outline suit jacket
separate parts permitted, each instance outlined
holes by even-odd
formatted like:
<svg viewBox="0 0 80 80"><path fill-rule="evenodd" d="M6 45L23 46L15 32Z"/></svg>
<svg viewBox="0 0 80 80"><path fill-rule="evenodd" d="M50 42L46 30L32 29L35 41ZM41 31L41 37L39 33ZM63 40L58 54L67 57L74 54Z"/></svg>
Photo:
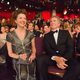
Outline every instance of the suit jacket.
<svg viewBox="0 0 80 80"><path fill-rule="evenodd" d="M80 33L79 33L77 38L76 45L76 50L79 54L80 52Z"/></svg>
<svg viewBox="0 0 80 80"><path fill-rule="evenodd" d="M45 35L44 38L44 45L47 53L50 57L53 56L61 56L67 59L68 59L72 58L73 50L73 41L68 31L66 30L59 30L58 38L57 45L55 42L54 37L52 31Z"/></svg>

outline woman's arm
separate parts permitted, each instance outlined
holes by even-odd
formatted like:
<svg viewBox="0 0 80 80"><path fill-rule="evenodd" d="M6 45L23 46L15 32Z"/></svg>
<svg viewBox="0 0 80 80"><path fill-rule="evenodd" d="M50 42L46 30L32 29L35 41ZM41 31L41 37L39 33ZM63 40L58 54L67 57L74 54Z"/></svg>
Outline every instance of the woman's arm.
<svg viewBox="0 0 80 80"><path fill-rule="evenodd" d="M29 60L31 63L36 57L36 53L35 42L35 38L33 38L31 42L32 48L32 52L30 57Z"/></svg>
<svg viewBox="0 0 80 80"><path fill-rule="evenodd" d="M24 52L24 54L17 55L19 54L14 53L12 50L12 46L10 42L7 42L8 55L13 58L17 59L21 58L22 60L26 60L27 56Z"/></svg>
<svg viewBox="0 0 80 80"><path fill-rule="evenodd" d="M20 56L12 51L12 46L10 42L7 42L7 45L8 55L13 58L18 59L19 57Z"/></svg>
<svg viewBox="0 0 80 80"><path fill-rule="evenodd" d="M8 55L13 58L17 59L21 58L22 60L26 60L27 56L24 52L24 54L17 55L19 54L14 53L12 50L12 46L10 42L7 42Z"/></svg>

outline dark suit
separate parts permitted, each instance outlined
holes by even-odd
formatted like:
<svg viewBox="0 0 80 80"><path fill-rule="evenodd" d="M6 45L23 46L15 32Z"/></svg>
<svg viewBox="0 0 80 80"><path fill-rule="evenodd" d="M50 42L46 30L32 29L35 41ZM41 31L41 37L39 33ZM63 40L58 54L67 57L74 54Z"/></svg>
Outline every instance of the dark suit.
<svg viewBox="0 0 80 80"><path fill-rule="evenodd" d="M80 33L79 33L77 38L76 49L79 54L80 52Z"/></svg>
<svg viewBox="0 0 80 80"><path fill-rule="evenodd" d="M62 56L67 59L68 59L72 58L73 48L73 42L71 37L68 31L64 30L59 30L58 38L57 43L56 45L52 31L46 35L45 35L44 39L45 47L48 54L49 52L49 55L54 56ZM56 51L59 51L59 53L56 53Z"/></svg>
<svg viewBox="0 0 80 80"><path fill-rule="evenodd" d="M66 30L59 30L58 38L57 43L56 45L54 37L53 34L53 32L52 31L45 35L44 38L44 44L46 52L46 54L39 57L38 56L37 63L37 67L39 75L39 80L48 80L48 76L47 78L48 74L47 72L49 64L51 66L52 65L56 65L56 62L52 60L51 59L52 56L60 56L66 58L68 61L65 63L68 64L67 70L66 71L63 77L64 80L71 80L69 79L74 80L75 80L76 76L78 76L79 73L77 71L79 70L77 64L78 63L74 60L73 59L73 48L74 50L73 45L73 41L68 31ZM77 67L76 68L76 69L73 68ZM74 66L75 65L77 66Z"/></svg>
<svg viewBox="0 0 80 80"><path fill-rule="evenodd" d="M39 31L35 30L33 30L33 32L35 36L36 37L40 37L40 34L43 34Z"/></svg>

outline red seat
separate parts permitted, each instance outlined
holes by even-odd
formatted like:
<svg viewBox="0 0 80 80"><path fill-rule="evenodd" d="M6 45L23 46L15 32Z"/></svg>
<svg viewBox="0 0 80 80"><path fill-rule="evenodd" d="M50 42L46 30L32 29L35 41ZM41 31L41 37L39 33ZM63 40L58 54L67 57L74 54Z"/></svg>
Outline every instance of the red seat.
<svg viewBox="0 0 80 80"><path fill-rule="evenodd" d="M65 70L60 69L56 66L49 66L48 69L48 73L51 74L56 75L62 77L63 77L63 76L65 72Z"/></svg>
<svg viewBox="0 0 80 80"><path fill-rule="evenodd" d="M35 42L36 46L35 44L37 56L41 55L41 54L45 53L43 40L43 37L37 37L35 38Z"/></svg>

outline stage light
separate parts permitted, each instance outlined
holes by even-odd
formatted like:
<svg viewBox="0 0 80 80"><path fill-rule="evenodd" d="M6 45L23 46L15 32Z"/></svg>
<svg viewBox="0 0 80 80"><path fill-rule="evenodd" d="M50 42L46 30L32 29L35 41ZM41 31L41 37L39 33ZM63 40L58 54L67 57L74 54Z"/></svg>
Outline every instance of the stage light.
<svg viewBox="0 0 80 80"><path fill-rule="evenodd" d="M80 9L77 9L77 11L80 11Z"/></svg>
<svg viewBox="0 0 80 80"><path fill-rule="evenodd" d="M8 6L10 3L11 2L7 2Z"/></svg>
<svg viewBox="0 0 80 80"><path fill-rule="evenodd" d="M31 8L31 5L28 6Z"/></svg>
<svg viewBox="0 0 80 80"><path fill-rule="evenodd" d="M72 9L69 8L68 10L70 11Z"/></svg>
<svg viewBox="0 0 80 80"><path fill-rule="evenodd" d="M4 0L1 1L3 2Z"/></svg>
<svg viewBox="0 0 80 80"><path fill-rule="evenodd" d="M15 9L18 10L18 8Z"/></svg>
<svg viewBox="0 0 80 80"><path fill-rule="evenodd" d="M62 14L66 15L67 14L67 10L64 10L64 13Z"/></svg>
<svg viewBox="0 0 80 80"><path fill-rule="evenodd" d="M28 6L28 4L25 5Z"/></svg>
<svg viewBox="0 0 80 80"><path fill-rule="evenodd" d="M3 0L0 2L3 3L5 1Z"/></svg>
<svg viewBox="0 0 80 80"><path fill-rule="evenodd" d="M52 12L52 16L56 16L56 10L53 10Z"/></svg>

